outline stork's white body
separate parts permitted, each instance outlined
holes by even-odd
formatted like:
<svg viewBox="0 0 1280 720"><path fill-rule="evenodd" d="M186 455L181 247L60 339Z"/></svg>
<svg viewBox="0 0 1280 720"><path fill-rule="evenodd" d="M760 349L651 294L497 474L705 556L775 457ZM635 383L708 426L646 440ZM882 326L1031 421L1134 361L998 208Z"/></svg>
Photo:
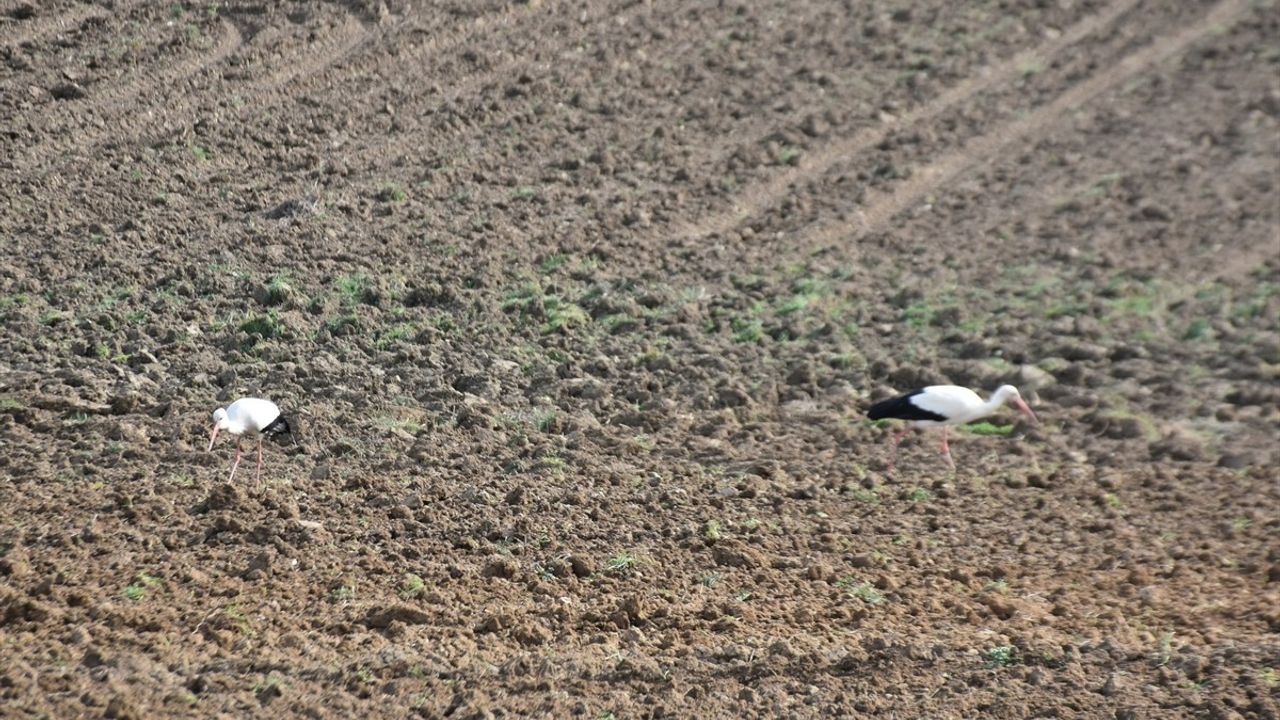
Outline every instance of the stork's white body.
<svg viewBox="0 0 1280 720"><path fill-rule="evenodd" d="M920 419L912 421L913 425L920 428L963 424L994 413L1004 402L1004 398L997 400L997 394L993 394L991 402L984 402L979 395L969 388L951 385L927 386L918 394L911 396L910 403L925 411L945 418L945 420Z"/></svg>
<svg viewBox="0 0 1280 720"><path fill-rule="evenodd" d="M247 436L258 441L257 481L260 485L263 460L263 433L291 432L289 426L282 416L278 406L272 401L260 398L241 398L226 407L215 410L213 414L214 424L208 449L212 450L214 443L219 432L223 431L236 436L236 455L230 471L228 482L232 480L242 456L240 442L242 437Z"/></svg>
<svg viewBox="0 0 1280 720"><path fill-rule="evenodd" d="M260 398L241 398L226 407L227 426L223 429L234 435L247 435L253 438L278 419L281 413L278 406L272 401Z"/></svg>

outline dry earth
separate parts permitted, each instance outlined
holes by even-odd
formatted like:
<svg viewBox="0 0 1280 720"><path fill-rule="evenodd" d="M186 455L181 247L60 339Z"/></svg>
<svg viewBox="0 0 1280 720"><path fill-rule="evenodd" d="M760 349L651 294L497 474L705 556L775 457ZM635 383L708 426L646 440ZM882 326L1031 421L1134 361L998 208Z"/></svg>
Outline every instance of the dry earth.
<svg viewBox="0 0 1280 720"><path fill-rule="evenodd" d="M980 2L353 0L338 2L2 1L0 14L0 715L7 717L494 717L1277 718L1280 679L1280 14L1273 0ZM895 477L885 474L887 429L861 419L868 402L938 379L989 389L1012 380L1031 398L1043 423L1011 426L1012 413L954 443L960 472L946 473L932 436L907 441ZM299 426L300 445L268 448L265 488L244 472L226 483L230 444L204 452L212 409L245 393L275 397Z"/></svg>

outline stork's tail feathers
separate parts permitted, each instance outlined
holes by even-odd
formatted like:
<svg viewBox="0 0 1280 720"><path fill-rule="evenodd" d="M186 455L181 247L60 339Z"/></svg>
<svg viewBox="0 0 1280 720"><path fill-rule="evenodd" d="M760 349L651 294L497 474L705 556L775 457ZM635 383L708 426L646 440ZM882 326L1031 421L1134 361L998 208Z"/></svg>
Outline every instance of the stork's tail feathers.
<svg viewBox="0 0 1280 720"><path fill-rule="evenodd" d="M277 436L287 434L293 437L292 429L288 421L282 413L271 423L262 429L262 434L270 436Z"/></svg>

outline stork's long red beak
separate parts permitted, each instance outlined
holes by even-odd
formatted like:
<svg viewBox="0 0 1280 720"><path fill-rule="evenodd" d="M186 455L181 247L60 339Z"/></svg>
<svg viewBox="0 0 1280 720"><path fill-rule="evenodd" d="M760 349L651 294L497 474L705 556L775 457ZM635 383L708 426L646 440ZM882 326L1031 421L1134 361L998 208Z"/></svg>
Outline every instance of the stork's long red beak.
<svg viewBox="0 0 1280 720"><path fill-rule="evenodd" d="M215 424L212 430L209 445L207 451L211 451L219 431L219 427Z"/></svg>
<svg viewBox="0 0 1280 720"><path fill-rule="evenodd" d="M1038 419L1035 414L1027 404L1020 398L1015 398L1014 401L1018 409L1034 424L1038 424Z"/></svg>

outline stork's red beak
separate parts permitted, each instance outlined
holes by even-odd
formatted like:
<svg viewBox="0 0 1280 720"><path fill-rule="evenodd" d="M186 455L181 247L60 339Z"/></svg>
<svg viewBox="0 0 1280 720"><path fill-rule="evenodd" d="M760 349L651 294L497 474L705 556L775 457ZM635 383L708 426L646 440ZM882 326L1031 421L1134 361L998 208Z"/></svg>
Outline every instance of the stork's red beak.
<svg viewBox="0 0 1280 720"><path fill-rule="evenodd" d="M219 427L216 423L213 427L208 448L207 451L211 451L219 431Z"/></svg>
<svg viewBox="0 0 1280 720"><path fill-rule="evenodd" d="M1015 398L1014 401L1017 408L1030 420L1032 424L1038 424L1038 419L1035 414L1022 398Z"/></svg>

